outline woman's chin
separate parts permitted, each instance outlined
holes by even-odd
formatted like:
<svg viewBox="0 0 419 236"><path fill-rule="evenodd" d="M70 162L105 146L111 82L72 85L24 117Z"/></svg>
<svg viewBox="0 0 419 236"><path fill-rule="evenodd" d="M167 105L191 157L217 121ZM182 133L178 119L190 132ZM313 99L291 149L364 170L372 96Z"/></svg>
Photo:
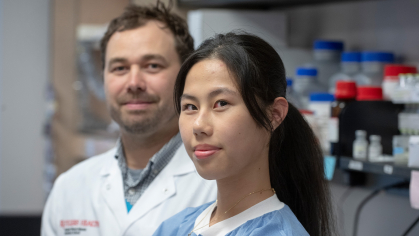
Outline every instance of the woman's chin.
<svg viewBox="0 0 419 236"><path fill-rule="evenodd" d="M220 173L220 170L215 170L211 168L204 167L204 169L202 166L198 166L195 164L196 169L199 175L203 178L207 180L216 180L220 178L220 175L222 175L222 173Z"/></svg>

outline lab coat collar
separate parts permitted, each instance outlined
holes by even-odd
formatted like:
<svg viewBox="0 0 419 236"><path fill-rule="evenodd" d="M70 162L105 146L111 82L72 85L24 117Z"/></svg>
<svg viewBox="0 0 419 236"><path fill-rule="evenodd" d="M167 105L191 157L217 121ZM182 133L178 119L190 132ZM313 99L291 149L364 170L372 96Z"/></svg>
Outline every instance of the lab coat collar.
<svg viewBox="0 0 419 236"><path fill-rule="evenodd" d="M103 154L102 155L107 157L105 161L104 165L101 170L100 173L101 176L105 176L110 174L112 171L113 166L114 167L115 163L118 167L117 159L115 157L117 151L117 147L115 147Z"/></svg>
<svg viewBox="0 0 419 236"><path fill-rule="evenodd" d="M175 176L186 174L195 171L195 168L192 161L189 158L183 145L179 147L171 161L168 164L159 174L152 183L134 205L128 215L129 222L133 223L145 215L151 210L161 204L165 201L171 197L176 194Z"/></svg>
<svg viewBox="0 0 419 236"><path fill-rule="evenodd" d="M193 163L188 156L188 155L183 144L178 148L178 149L172 159L164 169L169 169L169 171L172 175L176 176L177 175L181 175L189 173L195 171L195 167ZM111 158L107 158L106 162L100 172L100 176L105 176L110 174L116 164L118 168L118 163L116 158L114 158L116 154L117 150L117 148L116 147L101 155L104 155L108 157L113 157ZM167 167L170 166L170 168Z"/></svg>
<svg viewBox="0 0 419 236"><path fill-rule="evenodd" d="M128 215L127 211L124 196L122 175L117 161L114 157L116 152L116 148L112 149L103 155L108 155L107 160L100 172L103 182L102 180L101 192L106 201L108 206L113 212L117 221L124 232L137 220L144 216L152 209L161 204L172 196L176 194L175 176L182 175L196 171L193 163L190 159L183 145L181 145L176 152L172 159L153 181L152 183L134 205Z"/></svg>
<svg viewBox="0 0 419 236"><path fill-rule="evenodd" d="M172 159L167 165L171 167L166 168L169 170L170 174L174 176L186 174L195 171L195 167L192 161L189 157L187 153L183 144L177 150L175 155Z"/></svg>

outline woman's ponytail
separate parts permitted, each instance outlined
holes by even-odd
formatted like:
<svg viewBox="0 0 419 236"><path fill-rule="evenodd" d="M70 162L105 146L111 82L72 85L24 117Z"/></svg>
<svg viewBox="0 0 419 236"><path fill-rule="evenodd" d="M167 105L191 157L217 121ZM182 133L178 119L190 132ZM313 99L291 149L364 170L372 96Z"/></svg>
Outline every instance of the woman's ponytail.
<svg viewBox="0 0 419 236"><path fill-rule="evenodd" d="M272 186L275 190L279 199L289 206L300 222L305 228L309 234L313 236L322 235L331 235L329 221L331 216L329 191L327 183L324 177L323 156L317 140L308 124L297 109L289 102L288 114L282 123L273 133L271 137L269 158L270 170L270 178Z"/></svg>

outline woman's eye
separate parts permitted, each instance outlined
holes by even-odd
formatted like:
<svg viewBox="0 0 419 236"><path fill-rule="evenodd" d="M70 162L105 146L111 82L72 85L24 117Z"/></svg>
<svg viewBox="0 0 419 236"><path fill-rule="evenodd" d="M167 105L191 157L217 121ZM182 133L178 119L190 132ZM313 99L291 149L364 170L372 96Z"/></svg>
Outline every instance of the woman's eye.
<svg viewBox="0 0 419 236"><path fill-rule="evenodd" d="M215 108L223 107L229 104L227 103L229 102L223 101L217 101L215 105Z"/></svg>
<svg viewBox="0 0 419 236"><path fill-rule="evenodd" d="M186 104L185 106L184 104L184 109L182 110L188 111L193 110L197 110L197 107L194 105L190 104Z"/></svg>

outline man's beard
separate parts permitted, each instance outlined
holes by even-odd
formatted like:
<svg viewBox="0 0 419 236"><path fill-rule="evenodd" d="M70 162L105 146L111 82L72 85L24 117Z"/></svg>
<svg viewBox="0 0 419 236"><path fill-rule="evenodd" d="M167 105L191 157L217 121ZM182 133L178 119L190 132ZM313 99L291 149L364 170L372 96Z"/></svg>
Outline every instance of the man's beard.
<svg viewBox="0 0 419 236"><path fill-rule="evenodd" d="M121 111L112 106L110 108L110 113L113 120L120 125L121 128L127 132L133 134L142 134L152 132L158 128L159 124L163 122L162 120L169 115L171 109L165 109L161 108L154 111L151 115L150 112L140 111L135 114L129 115L134 117L134 119L123 119ZM135 116L140 116L142 119L139 120L135 119ZM146 117L141 117L142 116L148 116Z"/></svg>

